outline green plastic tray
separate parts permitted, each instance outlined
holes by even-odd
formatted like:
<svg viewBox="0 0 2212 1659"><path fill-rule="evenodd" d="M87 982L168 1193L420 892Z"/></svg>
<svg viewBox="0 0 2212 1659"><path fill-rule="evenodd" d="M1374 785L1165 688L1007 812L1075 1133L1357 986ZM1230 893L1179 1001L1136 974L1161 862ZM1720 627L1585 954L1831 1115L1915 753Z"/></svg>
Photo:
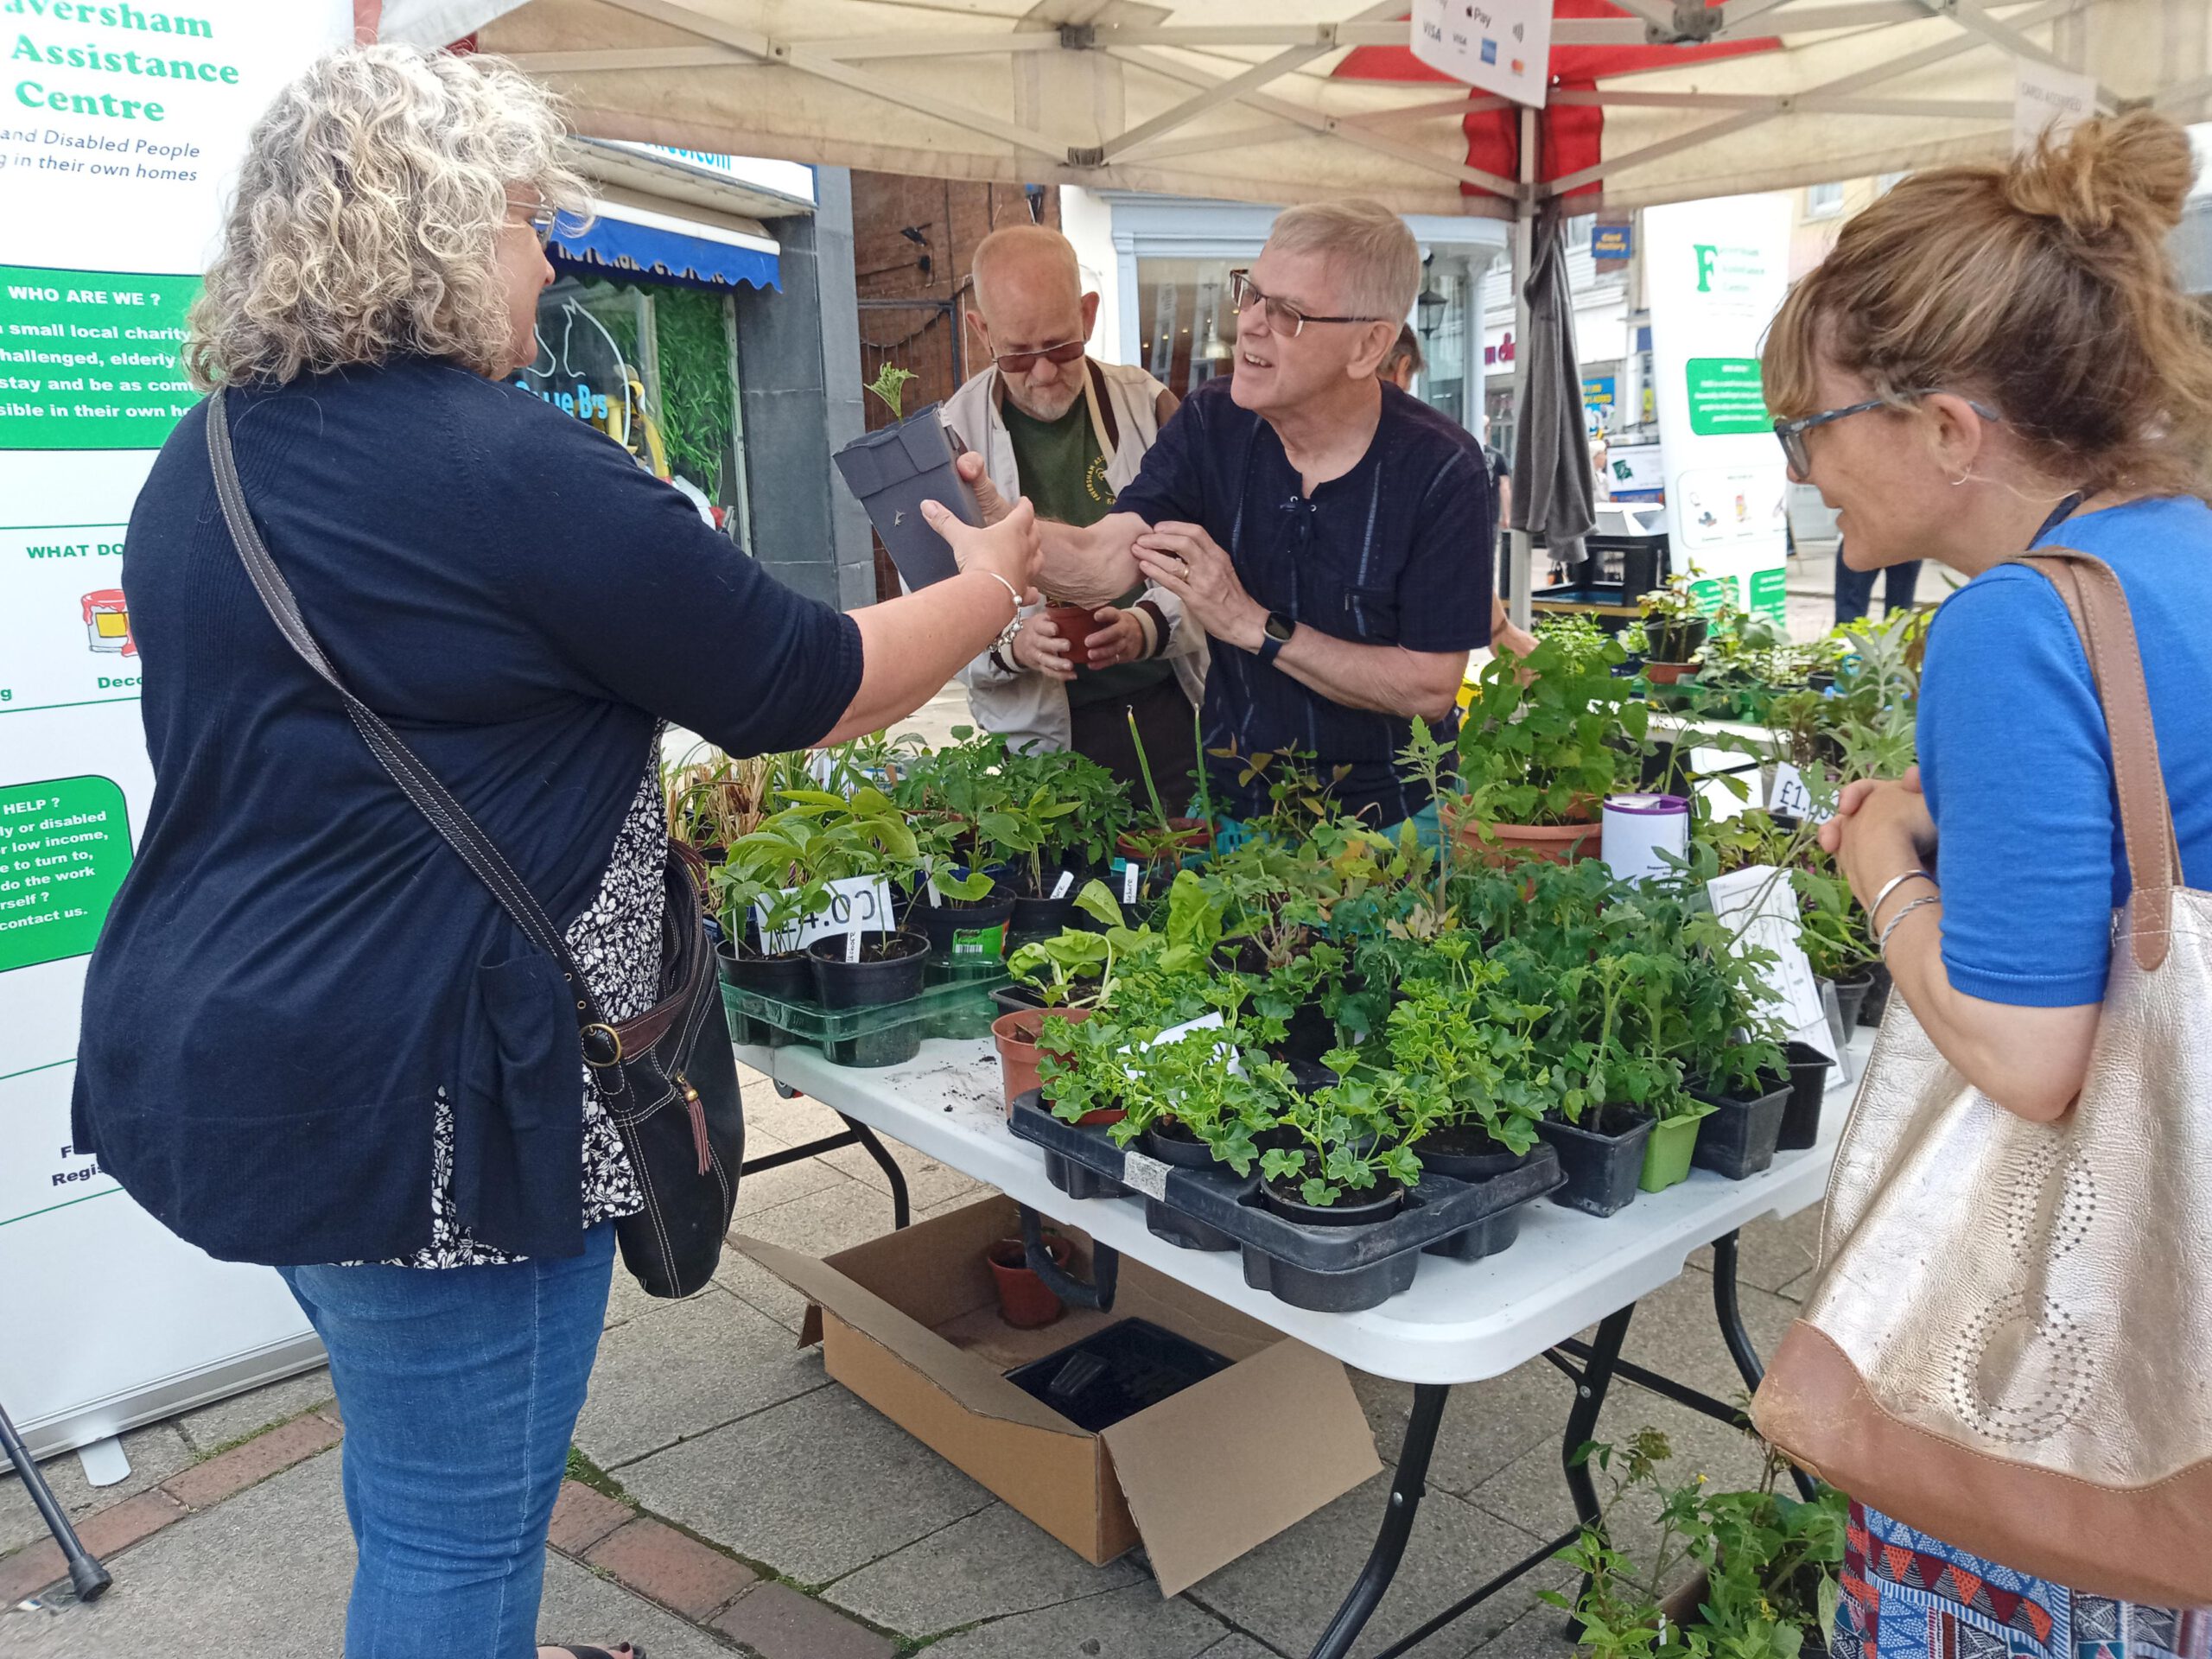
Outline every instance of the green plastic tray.
<svg viewBox="0 0 2212 1659"><path fill-rule="evenodd" d="M899 1003L846 1010L830 1010L813 1001L785 1001L737 987L725 976L720 985L733 1041L773 1047L796 1045L817 1048L834 1064L859 1067L890 1065L912 1057L924 1037L972 1039L988 1036L992 1020L1001 1013L990 993L1010 982L1002 960L993 959L979 963L955 965L933 959L925 969L925 988L918 996Z"/></svg>

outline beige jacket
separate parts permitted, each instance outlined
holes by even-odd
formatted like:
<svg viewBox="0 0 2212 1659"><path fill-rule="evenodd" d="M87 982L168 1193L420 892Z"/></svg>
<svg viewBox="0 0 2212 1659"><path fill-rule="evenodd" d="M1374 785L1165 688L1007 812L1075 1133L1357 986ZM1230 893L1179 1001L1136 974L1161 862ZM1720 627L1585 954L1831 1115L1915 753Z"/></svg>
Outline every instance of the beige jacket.
<svg viewBox="0 0 2212 1659"><path fill-rule="evenodd" d="M968 664L957 677L968 690L972 715L982 730L1005 734L1013 747L1069 748L1072 730L1065 683L1047 675L999 663L988 652ZM1086 360L1090 373L1085 396L1107 468L1107 482L1117 492L1135 479L1158 432L1157 404L1165 389L1142 369ZM944 404L944 421L968 447L983 454L987 474L998 491L1010 500L1021 492L1014 447L1001 411L999 372L994 365L967 381ZM1205 632L1186 623L1179 600L1154 583L1144 594L1166 620L1170 634L1163 654L1174 669L1178 683L1195 707L1201 700L1209 658Z"/></svg>

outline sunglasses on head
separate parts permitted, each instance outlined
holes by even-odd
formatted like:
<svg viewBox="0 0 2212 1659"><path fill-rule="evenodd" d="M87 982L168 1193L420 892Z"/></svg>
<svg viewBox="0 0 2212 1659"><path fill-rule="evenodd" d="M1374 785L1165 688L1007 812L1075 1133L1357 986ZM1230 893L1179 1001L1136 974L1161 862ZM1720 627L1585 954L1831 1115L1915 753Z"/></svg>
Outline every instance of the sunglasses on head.
<svg viewBox="0 0 2212 1659"><path fill-rule="evenodd" d="M994 359L1001 372L1007 374L1027 373L1040 359L1058 365L1070 365L1084 356L1087 349L1087 341L1078 340L1055 345L1034 351L1000 354Z"/></svg>

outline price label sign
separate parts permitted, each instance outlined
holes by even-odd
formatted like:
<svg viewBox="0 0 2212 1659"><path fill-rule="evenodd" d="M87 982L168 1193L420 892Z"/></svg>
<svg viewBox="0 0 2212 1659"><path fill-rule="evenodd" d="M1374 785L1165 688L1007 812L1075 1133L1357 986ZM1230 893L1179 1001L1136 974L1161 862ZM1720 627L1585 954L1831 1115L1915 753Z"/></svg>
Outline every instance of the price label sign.
<svg viewBox="0 0 2212 1659"><path fill-rule="evenodd" d="M893 900L887 880L879 876L849 878L830 883L830 898L823 909L795 926L772 934L767 929L765 906L756 904L754 910L755 929L767 954L782 954L800 950L818 938L842 933L855 935L865 931L893 931Z"/></svg>
<svg viewBox="0 0 2212 1659"><path fill-rule="evenodd" d="M1756 947L1772 952L1776 959L1764 967L1764 978L1782 1004L1782 1017L1791 1036L1829 1055L1834 1046L1816 980L1800 941L1801 919L1794 886L1787 872L1768 864L1732 872L1707 884L1715 913L1734 931L1732 950L1739 957Z"/></svg>
<svg viewBox="0 0 2212 1659"><path fill-rule="evenodd" d="M1833 814L1816 802L1810 787L1799 769L1789 761L1777 762L1771 796L1768 804L1770 812L1824 823Z"/></svg>

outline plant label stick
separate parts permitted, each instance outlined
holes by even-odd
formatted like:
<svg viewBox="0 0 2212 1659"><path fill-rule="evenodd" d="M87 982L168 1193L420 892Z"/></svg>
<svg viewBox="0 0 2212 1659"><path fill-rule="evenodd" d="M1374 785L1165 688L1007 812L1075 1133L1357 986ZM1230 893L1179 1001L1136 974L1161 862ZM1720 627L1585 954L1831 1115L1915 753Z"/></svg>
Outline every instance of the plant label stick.
<svg viewBox="0 0 2212 1659"><path fill-rule="evenodd" d="M860 919L856 912L851 916L852 925L845 935L845 945L844 960L849 963L856 963L861 960L861 931L858 924Z"/></svg>
<svg viewBox="0 0 2212 1659"><path fill-rule="evenodd" d="M1060 874L1049 897L1056 900L1066 896L1074 881L1074 872L1064 870Z"/></svg>
<svg viewBox="0 0 2212 1659"><path fill-rule="evenodd" d="M1123 904L1132 904L1136 900L1140 875L1139 865L1134 861L1128 861L1123 866L1122 900Z"/></svg>

